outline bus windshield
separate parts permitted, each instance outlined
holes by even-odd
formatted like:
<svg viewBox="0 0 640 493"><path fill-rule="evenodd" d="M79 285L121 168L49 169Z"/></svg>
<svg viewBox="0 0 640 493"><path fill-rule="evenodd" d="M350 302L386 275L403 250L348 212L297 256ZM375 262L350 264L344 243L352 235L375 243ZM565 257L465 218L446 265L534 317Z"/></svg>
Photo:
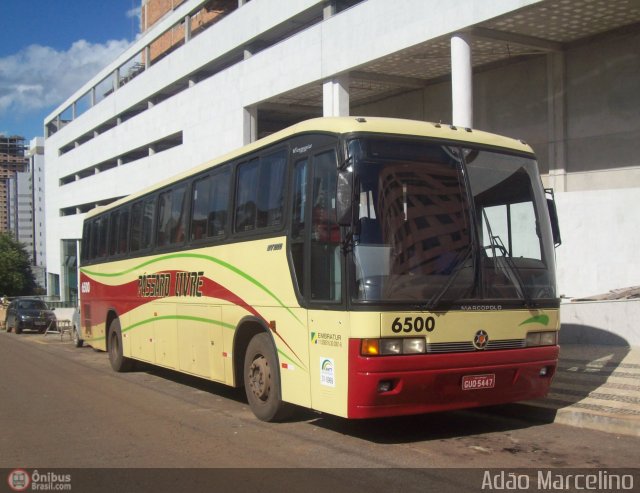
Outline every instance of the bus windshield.
<svg viewBox="0 0 640 493"><path fill-rule="evenodd" d="M354 301L405 302L424 304L432 310L438 302L498 300L530 303L534 300L554 298L553 249L544 198L535 161L529 158L489 151L456 147L426 142L388 139L355 139L348 144L353 160L356 188L356 222L354 226L353 268L354 280L351 296Z"/></svg>

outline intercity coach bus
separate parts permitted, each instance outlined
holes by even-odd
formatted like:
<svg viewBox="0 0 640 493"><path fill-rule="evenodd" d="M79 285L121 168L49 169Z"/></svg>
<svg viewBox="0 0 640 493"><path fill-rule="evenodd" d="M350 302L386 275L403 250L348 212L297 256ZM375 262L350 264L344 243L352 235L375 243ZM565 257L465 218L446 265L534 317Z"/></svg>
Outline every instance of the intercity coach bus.
<svg viewBox="0 0 640 493"><path fill-rule="evenodd" d="M343 117L304 121L150 188L89 212L84 221L80 272L82 338L96 349L107 351L114 371L128 371L138 360L245 389L252 412L263 421L283 420L295 405L352 419L414 414L533 399L546 395L557 365L559 320L554 267L554 245L560 242L554 205L543 189L532 148L520 141L466 128L397 119Z"/></svg>

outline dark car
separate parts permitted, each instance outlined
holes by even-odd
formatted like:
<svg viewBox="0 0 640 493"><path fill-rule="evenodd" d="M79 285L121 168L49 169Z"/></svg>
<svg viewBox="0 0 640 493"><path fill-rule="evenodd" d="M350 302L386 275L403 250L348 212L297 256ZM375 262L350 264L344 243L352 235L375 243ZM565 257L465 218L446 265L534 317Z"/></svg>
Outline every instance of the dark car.
<svg viewBox="0 0 640 493"><path fill-rule="evenodd" d="M6 314L6 329L9 333L13 328L16 334L20 334L24 329L36 330L43 334L48 327L54 328L56 323L56 318L53 311L49 309L43 301L36 299L23 299L14 299L9 305Z"/></svg>

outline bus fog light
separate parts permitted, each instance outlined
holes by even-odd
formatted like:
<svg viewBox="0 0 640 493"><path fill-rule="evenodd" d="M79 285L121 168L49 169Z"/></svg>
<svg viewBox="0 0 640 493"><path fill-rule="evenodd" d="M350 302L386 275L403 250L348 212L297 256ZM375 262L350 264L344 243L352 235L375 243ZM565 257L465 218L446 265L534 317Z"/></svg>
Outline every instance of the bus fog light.
<svg viewBox="0 0 640 493"><path fill-rule="evenodd" d="M377 390L380 393L388 392L392 390L394 386L393 381L391 380L383 380L378 383Z"/></svg>
<svg viewBox="0 0 640 493"><path fill-rule="evenodd" d="M403 346L402 350L403 354L421 354L426 352L426 342L424 338L409 338L407 339L403 339Z"/></svg>
<svg viewBox="0 0 640 493"><path fill-rule="evenodd" d="M402 349L403 345L401 339L380 339L380 350L381 354L386 355L397 355L402 354Z"/></svg>

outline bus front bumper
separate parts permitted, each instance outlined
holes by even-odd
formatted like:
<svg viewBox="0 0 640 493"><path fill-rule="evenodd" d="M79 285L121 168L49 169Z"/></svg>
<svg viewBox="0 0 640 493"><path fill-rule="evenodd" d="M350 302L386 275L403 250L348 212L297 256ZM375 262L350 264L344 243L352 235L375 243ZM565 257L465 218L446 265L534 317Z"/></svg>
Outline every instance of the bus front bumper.
<svg viewBox="0 0 640 493"><path fill-rule="evenodd" d="M349 343L349 371L348 418L372 418L390 416L417 414L500 404L541 398L547 394L556 369L559 350L558 345L508 350L484 351L459 353L366 357L360 356L360 339L351 339ZM493 387L468 390L463 390L463 377L493 376Z"/></svg>

